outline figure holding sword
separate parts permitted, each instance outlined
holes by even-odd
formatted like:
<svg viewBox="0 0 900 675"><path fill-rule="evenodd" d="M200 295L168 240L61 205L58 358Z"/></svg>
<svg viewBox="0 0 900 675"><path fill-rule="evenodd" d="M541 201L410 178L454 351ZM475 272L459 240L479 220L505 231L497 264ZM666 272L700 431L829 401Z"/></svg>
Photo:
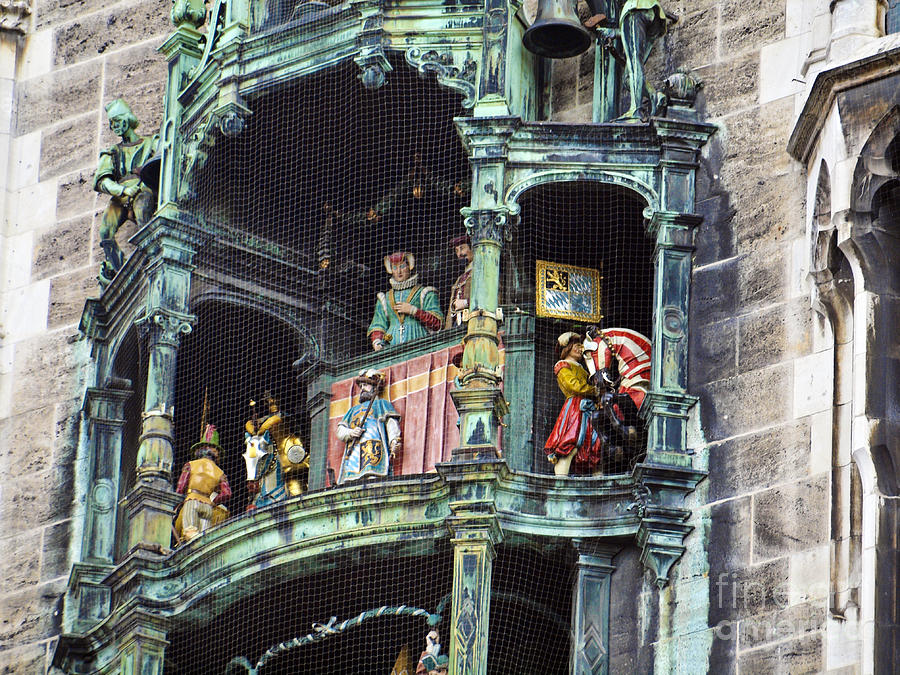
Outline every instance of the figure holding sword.
<svg viewBox="0 0 900 675"><path fill-rule="evenodd" d="M350 408L338 424L336 435L346 446L337 481L338 485L368 477L384 477L390 474L391 461L402 448L400 415L389 401L379 396L385 389L385 376L376 370L362 371L355 381L359 388L359 402Z"/></svg>

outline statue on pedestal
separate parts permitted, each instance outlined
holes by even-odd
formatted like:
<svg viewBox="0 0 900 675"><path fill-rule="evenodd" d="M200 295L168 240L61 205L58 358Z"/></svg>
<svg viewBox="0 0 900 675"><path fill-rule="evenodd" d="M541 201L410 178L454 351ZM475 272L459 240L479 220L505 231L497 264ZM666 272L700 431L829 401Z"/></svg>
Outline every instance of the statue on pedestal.
<svg viewBox="0 0 900 675"><path fill-rule="evenodd" d="M189 541L205 530L225 520L228 516L228 511L224 504L231 496L232 492L226 475L218 465L220 448L219 443L219 433L214 425L206 423L201 440L190 447L195 459L184 464L175 492L185 495L184 501L176 517L174 527L178 543Z"/></svg>
<svg viewBox="0 0 900 675"><path fill-rule="evenodd" d="M390 281L391 289L386 293L378 292L373 318L369 326L367 334L375 351L379 351L386 346L402 344L436 331L443 327L443 317L437 292L434 288L418 285L418 276L415 272L415 257L410 252L395 252L384 258L384 264L387 271L391 276Z"/></svg>
<svg viewBox="0 0 900 675"><path fill-rule="evenodd" d="M101 217L100 230L100 244L105 253L105 260L101 266L99 279L102 285L107 285L124 263L124 256L115 239L116 233L124 222L131 219L140 227L150 220L156 208L156 193L140 179L140 169L156 154L159 135L140 136L134 131L140 123L123 99L115 99L106 106L110 129L121 138L121 142L101 151L93 185L95 191L110 195L110 200Z"/></svg>
<svg viewBox="0 0 900 675"><path fill-rule="evenodd" d="M469 302L471 294L472 272L472 265L474 256L471 246L470 239L466 234L452 239L450 245L458 259L465 262L465 268L452 287L450 295L450 302L446 316L445 328L451 328L462 324L464 311L469 308Z"/></svg>
<svg viewBox="0 0 900 675"><path fill-rule="evenodd" d="M385 379L382 373L372 369L361 372L356 381L360 391L358 403L350 408L339 423L336 432L337 436L346 446L340 468L337 484L341 485L350 481L368 477L376 478L390 475L391 460L402 448L400 415L389 401L379 397L385 387Z"/></svg>

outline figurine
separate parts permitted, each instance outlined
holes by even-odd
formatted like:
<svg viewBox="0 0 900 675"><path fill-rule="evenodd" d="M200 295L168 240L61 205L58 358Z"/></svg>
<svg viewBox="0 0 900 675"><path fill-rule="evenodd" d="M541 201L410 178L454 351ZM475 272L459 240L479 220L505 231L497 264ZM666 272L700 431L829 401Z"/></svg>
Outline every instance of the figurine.
<svg viewBox="0 0 900 675"><path fill-rule="evenodd" d="M242 457L244 458L248 477L247 484L248 492L253 500L247 507L247 512L284 500L287 495L282 467L276 447L268 430L260 434L255 435L245 431L245 451Z"/></svg>
<svg viewBox="0 0 900 675"><path fill-rule="evenodd" d="M190 447L195 459L185 463L175 491L186 496L173 526L179 543L189 541L205 530L225 520L228 516L228 511L224 504L231 496L232 492L225 474L217 464L219 457L219 434L214 425L206 423L201 440Z"/></svg>
<svg viewBox="0 0 900 675"><path fill-rule="evenodd" d="M445 328L451 328L462 324L464 311L468 308L471 291L472 264L474 256L468 235L462 235L451 240L450 245L458 259L466 263L464 271L457 279L451 289L449 306L446 317Z"/></svg>
<svg viewBox="0 0 900 675"><path fill-rule="evenodd" d="M449 664L449 656L445 654L441 654L441 645L438 643L439 635L437 631L433 630L426 635L426 647L420 656L415 672L416 675L447 675Z"/></svg>
<svg viewBox="0 0 900 675"><path fill-rule="evenodd" d="M389 401L379 397L385 387L384 374L371 369L360 373L356 380L360 390L358 403L350 408L339 423L336 432L338 438L346 444L337 483L339 485L365 477L383 477L389 475L391 461L402 448L400 416Z"/></svg>
<svg viewBox="0 0 900 675"><path fill-rule="evenodd" d="M566 332L558 337L559 360L553 368L560 388L567 399L545 444L544 450L552 464L556 475L569 475L573 462L579 473L592 473L599 470L602 457L603 444L599 435L595 432L590 423L591 414L597 410L594 387L589 383L589 374L581 363L583 352L582 336L573 332Z"/></svg>
<svg viewBox="0 0 900 675"><path fill-rule="evenodd" d="M584 356L590 376L590 380L596 388L599 400L599 409L592 414L591 424L603 440L606 471L621 468L623 460L633 456L645 442L643 425L639 417L639 409L650 388L651 344L647 337L631 329L613 328L602 330L593 328L588 330L584 344L585 352Z"/></svg>
<svg viewBox="0 0 900 675"><path fill-rule="evenodd" d="M378 351L390 344L402 344L438 330L443 326L443 316L440 307L438 295L434 288L420 286L415 272L415 258L410 252L396 252L384 258L384 264L387 271L391 276L390 282L391 290L386 293L378 293L374 314L367 333L374 350Z"/></svg>
<svg viewBox="0 0 900 675"><path fill-rule="evenodd" d="M95 191L110 195L110 200L101 217L100 230L100 244L104 251L106 258L101 267L99 279L102 285L107 285L124 263L124 256L115 239L117 231L126 220L133 220L140 227L150 220L156 207L156 195L139 177L140 168L155 155L159 138L158 134L151 136L139 136L134 130L140 123L123 99L115 99L106 106L110 129L121 138L121 142L101 151L93 185Z"/></svg>
<svg viewBox="0 0 900 675"><path fill-rule="evenodd" d="M665 11L657 0L611 0L619 5L619 17L618 28L601 27L597 29L601 36L614 53L620 51L613 46L613 42L616 38L620 40L625 63L630 101L628 110L619 117L620 121L645 120L655 114L665 101L664 95L658 92L646 81L644 67L656 40L665 33L668 19Z"/></svg>
<svg viewBox="0 0 900 675"><path fill-rule="evenodd" d="M268 412L262 419L257 419L255 400L250 400L251 418L245 424L245 443L249 442L250 438L269 433L271 445L276 452L280 465L287 496L298 496L306 492L309 469L309 456L299 436L290 433L289 428L275 398L267 392L265 396ZM252 482L250 469L248 463L248 480Z"/></svg>

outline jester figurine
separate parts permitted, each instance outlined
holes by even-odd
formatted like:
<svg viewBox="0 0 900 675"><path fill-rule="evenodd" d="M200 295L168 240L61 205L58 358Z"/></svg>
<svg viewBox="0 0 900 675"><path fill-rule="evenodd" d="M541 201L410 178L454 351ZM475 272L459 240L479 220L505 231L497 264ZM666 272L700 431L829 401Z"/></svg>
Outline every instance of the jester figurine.
<svg viewBox="0 0 900 675"><path fill-rule="evenodd" d="M434 288L419 285L418 276L415 272L415 256L408 252L395 252L384 258L384 267L391 276L390 281L391 289L386 293L378 292L373 318L366 333L374 350L378 351L387 346L403 344L441 329L443 325L443 317L437 292Z"/></svg>
<svg viewBox="0 0 900 675"><path fill-rule="evenodd" d="M350 408L338 424L336 435L346 446L340 468L337 484L341 485L359 479L389 476L392 460L402 448L400 416L389 401L380 397L385 388L385 376L377 370L369 369L361 372L355 381L359 389L359 402Z"/></svg>
<svg viewBox="0 0 900 675"><path fill-rule="evenodd" d="M102 264L99 279L102 286L107 285L124 263L124 256L115 239L118 229L128 220L133 220L140 228L149 221L156 207L156 194L140 180L140 170L156 153L159 135L141 136L134 131L140 123L124 99L115 99L106 106L110 130L122 138L120 142L101 151L93 185L95 191L110 195L110 200L101 217L100 230L100 244L105 253L105 260Z"/></svg>
<svg viewBox="0 0 900 675"><path fill-rule="evenodd" d="M206 424L200 441L190 447L195 459L184 464L176 489L177 493L185 495L184 501L176 517L174 529L179 544L189 541L205 530L225 520L228 516L228 511L224 504L231 496L232 492L226 475L218 465L220 448L218 431L214 425Z"/></svg>
<svg viewBox="0 0 900 675"><path fill-rule="evenodd" d="M267 431L276 450L283 474L287 495L292 497L302 495L307 489L309 466L309 456L299 436L290 432L285 413L281 413L277 400L267 391L265 397L268 412L262 417L257 418L256 401L250 400L251 417L245 424L245 431L247 438L264 435Z"/></svg>

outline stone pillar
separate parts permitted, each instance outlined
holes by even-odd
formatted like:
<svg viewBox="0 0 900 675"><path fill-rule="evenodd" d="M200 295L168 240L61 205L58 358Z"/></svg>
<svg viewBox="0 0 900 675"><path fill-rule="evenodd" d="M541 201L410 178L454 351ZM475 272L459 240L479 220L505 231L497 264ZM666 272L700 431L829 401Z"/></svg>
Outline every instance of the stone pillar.
<svg viewBox="0 0 900 675"><path fill-rule="evenodd" d="M502 535L492 502L452 502L450 506L452 514L446 521L451 530L454 550L449 675L487 675L488 634L492 565L495 554L495 546L501 541Z"/></svg>
<svg viewBox="0 0 900 675"><path fill-rule="evenodd" d="M507 94L507 44L509 37L509 22L517 8L505 0L485 0L484 5L483 41L480 78L477 89L477 100L473 112L476 117L492 117L509 115L511 111Z"/></svg>
<svg viewBox="0 0 900 675"><path fill-rule="evenodd" d="M511 406L503 439L504 457L512 470L534 471L533 410L534 367L535 361L534 334L535 319L533 315L524 313L516 313L504 319L506 329L504 336L505 357L504 378L504 397L511 401L516 401L516 405Z"/></svg>
<svg viewBox="0 0 900 675"><path fill-rule="evenodd" d="M655 212L650 219L650 230L657 240L654 255L654 308L652 342L651 388L647 401L640 412L649 420L648 461L681 466L690 465L690 459L682 456L686 448L686 425L688 412L697 399L687 393L688 349L687 318L693 247L693 229L702 220L698 216L668 212Z"/></svg>
<svg viewBox="0 0 900 675"><path fill-rule="evenodd" d="M887 0L831 0L830 5L832 16L832 24L828 50L828 61L844 61L866 43L882 35L883 19Z"/></svg>
<svg viewBox="0 0 900 675"><path fill-rule="evenodd" d="M315 490L324 488L329 485L334 486L327 479L327 456L332 379L329 375L324 374L314 379L309 391L307 401L307 410L310 417L310 441L309 446L311 450L308 484L309 490Z"/></svg>
<svg viewBox="0 0 900 675"><path fill-rule="evenodd" d="M113 564L115 555L115 540L119 493L120 465L122 450L125 404L131 395L130 382L125 380L112 383L108 388L89 388L86 393L84 408L88 422L89 452L91 459L89 491L85 507L85 524L81 560L88 563Z"/></svg>
<svg viewBox="0 0 900 675"><path fill-rule="evenodd" d="M607 675L609 671L609 628L611 575L616 570L611 560L619 552L619 547L588 540L577 540L572 540L578 553L572 605L572 635L570 669L571 675Z"/></svg>
<svg viewBox="0 0 900 675"><path fill-rule="evenodd" d="M137 605L116 622L116 633L118 637L118 669L114 671L122 674L163 675L165 650L169 643L166 638L170 621L166 618Z"/></svg>

